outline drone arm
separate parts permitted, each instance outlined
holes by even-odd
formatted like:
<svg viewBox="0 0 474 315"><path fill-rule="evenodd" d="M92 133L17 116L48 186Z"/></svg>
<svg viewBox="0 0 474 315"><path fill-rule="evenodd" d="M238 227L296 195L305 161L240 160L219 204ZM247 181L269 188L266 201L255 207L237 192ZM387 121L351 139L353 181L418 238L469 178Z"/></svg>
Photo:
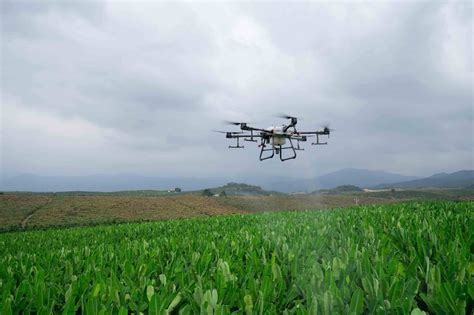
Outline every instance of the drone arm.
<svg viewBox="0 0 474 315"><path fill-rule="evenodd" d="M324 130L322 131L315 131L299 132L296 134L300 135L328 135L331 133L328 131L324 131Z"/></svg>
<svg viewBox="0 0 474 315"><path fill-rule="evenodd" d="M226 138L234 138L232 139L237 138L261 138L262 136L263 135L247 134L229 134L231 135L226 135Z"/></svg>
<svg viewBox="0 0 474 315"><path fill-rule="evenodd" d="M248 131L257 131L269 134L270 133L272 132L269 131L264 129L251 127L246 125L247 124L243 124L242 126L241 124L241 130Z"/></svg>

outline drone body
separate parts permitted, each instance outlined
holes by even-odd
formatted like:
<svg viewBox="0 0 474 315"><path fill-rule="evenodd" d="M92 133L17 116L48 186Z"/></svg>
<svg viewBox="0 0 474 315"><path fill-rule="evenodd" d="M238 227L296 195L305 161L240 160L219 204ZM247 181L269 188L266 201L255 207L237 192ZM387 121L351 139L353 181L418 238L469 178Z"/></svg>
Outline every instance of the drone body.
<svg viewBox="0 0 474 315"><path fill-rule="evenodd" d="M230 145L229 148L245 148L240 143L240 139L251 142L256 142L260 141L260 161L270 159L277 155L279 155L281 161L284 161L297 158L296 151L303 151L304 149L300 148L300 142L306 142L308 137L316 137L316 141L311 145L326 145L328 142L320 142L319 136L329 136L331 131L328 127L324 127L321 131L306 131L300 132L296 130L297 121L297 117L287 116L282 117L286 119L290 119L290 125L272 126L265 129L250 127L247 123L241 122L230 122L228 124L240 126L241 131L237 132L231 132L217 131L226 134L226 138L232 139L236 139L236 145ZM287 150L290 154L284 154ZM296 140L296 146L293 144Z"/></svg>

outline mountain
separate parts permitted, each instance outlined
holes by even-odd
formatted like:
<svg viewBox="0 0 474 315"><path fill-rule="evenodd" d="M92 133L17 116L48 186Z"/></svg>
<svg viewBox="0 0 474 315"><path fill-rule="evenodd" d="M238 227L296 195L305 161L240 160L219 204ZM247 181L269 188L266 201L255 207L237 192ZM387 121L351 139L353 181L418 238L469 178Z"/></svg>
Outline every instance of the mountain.
<svg viewBox="0 0 474 315"><path fill-rule="evenodd" d="M191 178L151 177L127 174L111 175L69 176L42 176L30 174L24 174L3 180L0 184L0 189L7 191L57 192L64 191L88 191L95 192L100 191L104 192L119 191L142 190L166 190L178 187L184 190L198 190L207 187L214 187L223 185L227 182L225 179L209 178L204 179L198 178Z"/></svg>
<svg viewBox="0 0 474 315"><path fill-rule="evenodd" d="M359 169L345 169L310 179L300 179L280 177L268 177L258 176L242 178L198 178L176 177L155 177L125 174L111 175L67 176L42 176L30 174L25 174L5 179L0 182L0 189L7 191L59 192L64 191L100 191L105 192L139 190L166 190L178 187L185 191L201 190L205 188L222 186L230 181L262 186L266 191L291 192L305 191L309 192L321 189L329 189L344 185L352 185L362 187L372 187L385 183L394 183L416 179L415 177L379 171Z"/></svg>
<svg viewBox="0 0 474 315"><path fill-rule="evenodd" d="M259 183L264 189L287 192L305 191L309 192L321 189L331 189L339 186L348 185L352 185L360 187L372 187L384 183L393 183L412 180L419 177L408 176L377 170L371 170L347 168L334 172L330 173L311 179L301 179L283 180L266 183Z"/></svg>
<svg viewBox="0 0 474 315"><path fill-rule="evenodd" d="M369 187L375 185L378 183L390 183L411 180L419 178L414 176L408 176L377 170L354 169L348 168L321 176L318 179L325 188L332 188L343 185L353 185L361 187Z"/></svg>
<svg viewBox="0 0 474 315"><path fill-rule="evenodd" d="M432 176L415 180L399 182L397 183L387 183L376 186L379 188L423 188L427 187L444 188L462 188L472 186L474 185L474 170L462 170L450 174L446 173L440 173L432 175Z"/></svg>

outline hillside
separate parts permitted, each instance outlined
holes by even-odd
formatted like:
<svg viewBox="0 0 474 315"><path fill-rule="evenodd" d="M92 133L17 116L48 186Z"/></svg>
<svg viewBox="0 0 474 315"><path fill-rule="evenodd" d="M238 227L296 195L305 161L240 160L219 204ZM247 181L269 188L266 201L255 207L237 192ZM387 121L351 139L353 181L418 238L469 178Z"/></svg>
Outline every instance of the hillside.
<svg viewBox="0 0 474 315"><path fill-rule="evenodd" d="M384 183L391 183L412 180L418 178L413 176L407 176L399 174L376 170L347 168L338 171L329 173L315 178L307 179L298 179L286 180L282 179L278 181L271 182L261 186L266 189L284 192L293 192L302 191L309 192L321 189L331 189L339 186L350 185L361 187L372 187Z"/></svg>
<svg viewBox="0 0 474 315"><path fill-rule="evenodd" d="M354 205L390 203L411 200L474 200L474 189L409 189L377 191L358 191L357 187L345 186L322 193L304 194L292 194L270 193L258 187L239 184L231 184L215 189L216 194L228 191L227 196L209 197L203 196L201 191L182 193L169 193L165 195L156 195L162 192L141 192L89 193L79 192L57 193L0 193L0 230L30 229L54 226L92 225L102 223L112 223L171 219L209 216L227 214L269 211L321 209L335 207L345 207Z"/></svg>
<svg viewBox="0 0 474 315"><path fill-rule="evenodd" d="M281 194L277 192L267 191L261 188L260 186L250 185L243 183L229 183L223 186L201 190L195 193L206 195L207 193L211 196L217 195L215 196L267 196L277 194Z"/></svg>
<svg viewBox="0 0 474 315"><path fill-rule="evenodd" d="M361 187L371 187L385 183L392 183L412 180L418 177L408 176L382 171L346 168L338 171L329 173L313 178L292 178L277 176L260 176L256 175L228 178L224 177L214 178L159 177L128 174L119 174L113 175L101 174L86 176L43 176L31 174L26 174L0 179L0 190L7 191L54 192L77 191L100 192L133 191L155 191L159 190L164 191L178 187L185 191L195 191L210 187L220 187L229 182L239 182L259 186L268 191L289 192L297 192L302 191L309 192L321 189L329 189L344 185L353 185Z"/></svg>
<svg viewBox="0 0 474 315"><path fill-rule="evenodd" d="M90 224L156 220L208 216L246 212L230 205L225 205L219 202L218 198L210 198L188 194L179 194L175 196L161 197L120 196L116 195L74 195L52 194L0 194L0 229L37 228L52 226L86 225Z"/></svg>
<svg viewBox="0 0 474 315"><path fill-rule="evenodd" d="M420 179L395 183L388 183L376 186L379 188L422 188L426 187L443 188L461 188L468 187L474 185L474 170L464 170L456 172L450 174L444 173L435 174L429 177Z"/></svg>

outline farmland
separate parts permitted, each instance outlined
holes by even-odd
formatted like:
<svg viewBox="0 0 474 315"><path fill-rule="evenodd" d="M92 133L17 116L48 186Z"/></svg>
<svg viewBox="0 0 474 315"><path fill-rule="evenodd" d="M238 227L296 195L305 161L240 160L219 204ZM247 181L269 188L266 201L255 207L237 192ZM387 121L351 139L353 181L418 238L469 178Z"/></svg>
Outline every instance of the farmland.
<svg viewBox="0 0 474 315"><path fill-rule="evenodd" d="M243 185L232 185L212 190L213 193L218 193L230 187L225 197L203 197L202 192L170 193L159 191L133 191L106 193L92 192L36 193L8 193L0 194L0 231L38 229L55 226L61 227L110 223L137 222L220 215L252 213L256 212L315 209L321 209L353 206L357 204L364 205L424 200L473 200L474 190L470 189L432 190L402 190L398 191L325 193L301 194L275 194L257 189L253 186L245 186L244 195L237 195L243 191L237 190Z"/></svg>
<svg viewBox="0 0 474 315"><path fill-rule="evenodd" d="M0 234L0 301L2 314L21 313L66 313L85 312L92 315L101 312L124 314L133 313L225 314L234 312L240 314L286 313L291 314L379 313L416 314L459 314L472 313L474 305L474 223L473 202L443 202L437 201L364 206L316 211L281 212L207 217L163 221Z"/></svg>
<svg viewBox="0 0 474 315"><path fill-rule="evenodd" d="M223 206L216 199L190 195L182 195L162 197L118 196L42 194L7 194L0 197L0 230L34 228L41 228L53 226L64 226L151 220L158 220L191 217L199 217L220 214L231 214L245 212L230 206Z"/></svg>

